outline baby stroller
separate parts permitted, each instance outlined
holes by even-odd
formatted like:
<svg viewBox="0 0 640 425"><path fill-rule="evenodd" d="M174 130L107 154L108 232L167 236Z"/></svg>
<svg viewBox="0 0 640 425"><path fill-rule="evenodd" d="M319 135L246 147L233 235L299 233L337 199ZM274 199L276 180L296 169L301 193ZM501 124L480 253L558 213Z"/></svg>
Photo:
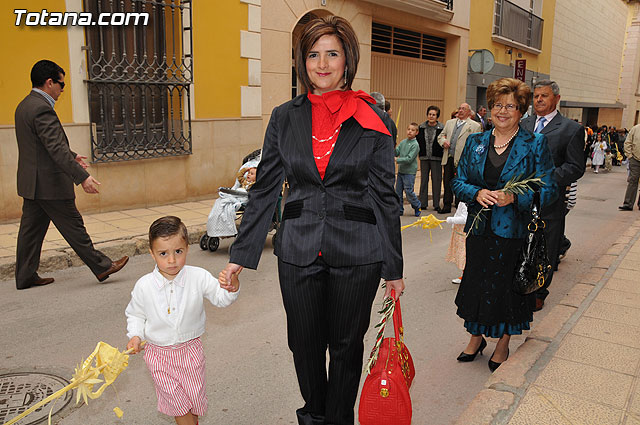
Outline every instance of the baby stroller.
<svg viewBox="0 0 640 425"><path fill-rule="evenodd" d="M245 206L248 200L248 193L241 182L242 178L240 174L232 188L227 188L223 187L219 188L219 198L216 200L208 217L207 224L207 232L201 236L199 243L200 249L214 252L219 248L220 240L226 238L235 237L237 233L237 225L243 215ZM261 150L259 149L247 155L243 160L239 171L256 167L260 161L261 157ZM272 242L275 246L275 243L281 219L280 211L282 196L280 196L273 217L269 231L276 230L272 237Z"/></svg>

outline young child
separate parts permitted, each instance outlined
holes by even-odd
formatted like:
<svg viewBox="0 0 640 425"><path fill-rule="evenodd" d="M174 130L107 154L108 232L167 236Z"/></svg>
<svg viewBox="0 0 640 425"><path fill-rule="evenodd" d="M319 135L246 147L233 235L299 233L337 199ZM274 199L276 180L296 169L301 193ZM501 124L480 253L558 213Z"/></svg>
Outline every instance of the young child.
<svg viewBox="0 0 640 425"><path fill-rule="evenodd" d="M250 167L248 168L241 168L238 172L236 177L241 189L247 190L255 183L256 179L256 175L257 167Z"/></svg>
<svg viewBox="0 0 640 425"><path fill-rule="evenodd" d="M417 158L419 151L419 146L415 136L418 134L418 123L412 122L407 129L407 138L401 141L395 149L396 161L398 165L398 173L396 183L396 192L400 198L401 202L401 216L404 212L403 203L403 190L406 194L407 198L415 212L416 217L421 216L421 204L414 192L415 177L417 170Z"/></svg>
<svg viewBox="0 0 640 425"><path fill-rule="evenodd" d="M464 233L464 229L467 218L467 207L465 203L460 202L457 207L455 215L448 218L446 220L448 224L452 224L452 235L446 258L447 262L455 263L458 268L463 272L466 264L466 233ZM453 284L460 284L462 276L451 280Z"/></svg>
<svg viewBox="0 0 640 425"><path fill-rule="evenodd" d="M134 349L133 354L140 352L142 339L147 341L144 347L144 359L154 381L158 402L157 407L160 412L174 417L178 425L197 425L199 417L207 411L207 398L205 388L205 361L200 336L204 333L205 323L204 298L208 299L214 306L226 307L235 301L238 295L239 283L237 275L228 283L222 271L217 281L208 271L201 268L185 265L188 248L188 236L186 227L177 216L165 216L153 222L149 230L150 253L156 263L154 271L140 278L133 289L131 301L126 308L128 339L127 349Z"/></svg>

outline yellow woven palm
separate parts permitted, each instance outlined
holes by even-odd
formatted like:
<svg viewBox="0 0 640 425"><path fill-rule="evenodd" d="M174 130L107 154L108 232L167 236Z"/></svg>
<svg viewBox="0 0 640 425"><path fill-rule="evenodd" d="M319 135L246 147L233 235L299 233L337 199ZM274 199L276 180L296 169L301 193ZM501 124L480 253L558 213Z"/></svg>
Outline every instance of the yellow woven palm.
<svg viewBox="0 0 640 425"><path fill-rule="evenodd" d="M429 230L430 241L432 241L431 229L433 229L437 227L442 228L441 224L447 221L445 220L440 220L436 218L433 214L429 214L428 216L422 217L413 223L408 225L402 226L400 230L404 230L411 227L418 226Z"/></svg>
<svg viewBox="0 0 640 425"><path fill-rule="evenodd" d="M5 423L4 425L12 425L34 411L40 408L50 402L60 397L70 390L77 389L76 404L79 404L81 397L86 405L89 398L94 399L100 397L106 388L113 383L120 373L127 368L129 355L133 349L122 352L106 343L101 341L97 345L95 349L87 359L83 362L81 366L76 367L70 384L52 394L48 397L31 407L20 415ZM113 410L118 417L122 417L122 411L117 407ZM95 392L93 389L94 385L103 383ZM49 425L51 425L51 410L49 416Z"/></svg>

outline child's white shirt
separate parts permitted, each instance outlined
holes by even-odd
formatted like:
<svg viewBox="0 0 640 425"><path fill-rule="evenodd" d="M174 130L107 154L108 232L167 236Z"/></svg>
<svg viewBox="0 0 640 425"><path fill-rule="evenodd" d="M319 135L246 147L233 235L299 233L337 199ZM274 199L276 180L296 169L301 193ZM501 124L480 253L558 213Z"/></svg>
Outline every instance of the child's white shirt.
<svg viewBox="0 0 640 425"><path fill-rule="evenodd" d="M463 202L459 202L454 215L446 218L447 223L452 225L459 224L465 224L467 219L467 205Z"/></svg>
<svg viewBox="0 0 640 425"><path fill-rule="evenodd" d="M131 300L125 311L127 318L127 338L137 336L155 345L163 346L174 345L199 337L204 333L206 317L204 307L204 298L208 299L212 304L218 307L225 307L231 304L237 299L239 291L233 293L221 288L217 279L212 276L207 270L197 267L187 265L181 270L173 281L169 281L161 274L156 266L153 272L146 275L138 280L131 294ZM169 292L172 287L174 291L173 295Z"/></svg>

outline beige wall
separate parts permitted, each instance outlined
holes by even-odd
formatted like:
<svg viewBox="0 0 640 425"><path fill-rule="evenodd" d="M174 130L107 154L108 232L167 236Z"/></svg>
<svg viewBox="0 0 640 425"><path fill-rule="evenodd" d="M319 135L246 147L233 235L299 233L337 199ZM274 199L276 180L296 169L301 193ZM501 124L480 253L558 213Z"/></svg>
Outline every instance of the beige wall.
<svg viewBox="0 0 640 425"><path fill-rule="evenodd" d="M609 127L614 126L617 128L621 128L623 109L605 108L600 108L598 114L598 126L606 125Z"/></svg>
<svg viewBox="0 0 640 425"><path fill-rule="evenodd" d="M622 117L621 127L631 128L635 123L635 118L640 100L640 80L639 76L640 72L640 6L637 2L629 5L628 23L625 41L624 55L620 80L620 101L626 105Z"/></svg>
<svg viewBox="0 0 640 425"><path fill-rule="evenodd" d="M261 145L262 124L260 118L247 119L224 119L196 120L192 122L193 155L185 156L91 165L88 170L101 183L99 195L88 195L78 186L76 192L78 208L82 211L107 211L122 208L144 207L177 201L215 197L220 186L231 186L235 175L243 157ZM14 126L0 126L0 201L4 207L0 211L0 221L15 220L20 217L22 202L16 191L17 147ZM89 126L84 124L67 124L63 126L69 138L72 150L82 155L90 157Z"/></svg>
<svg viewBox="0 0 640 425"><path fill-rule="evenodd" d="M550 76L560 85L562 100L598 103L615 103L618 99L618 90L628 10L626 2L622 0L556 0Z"/></svg>

